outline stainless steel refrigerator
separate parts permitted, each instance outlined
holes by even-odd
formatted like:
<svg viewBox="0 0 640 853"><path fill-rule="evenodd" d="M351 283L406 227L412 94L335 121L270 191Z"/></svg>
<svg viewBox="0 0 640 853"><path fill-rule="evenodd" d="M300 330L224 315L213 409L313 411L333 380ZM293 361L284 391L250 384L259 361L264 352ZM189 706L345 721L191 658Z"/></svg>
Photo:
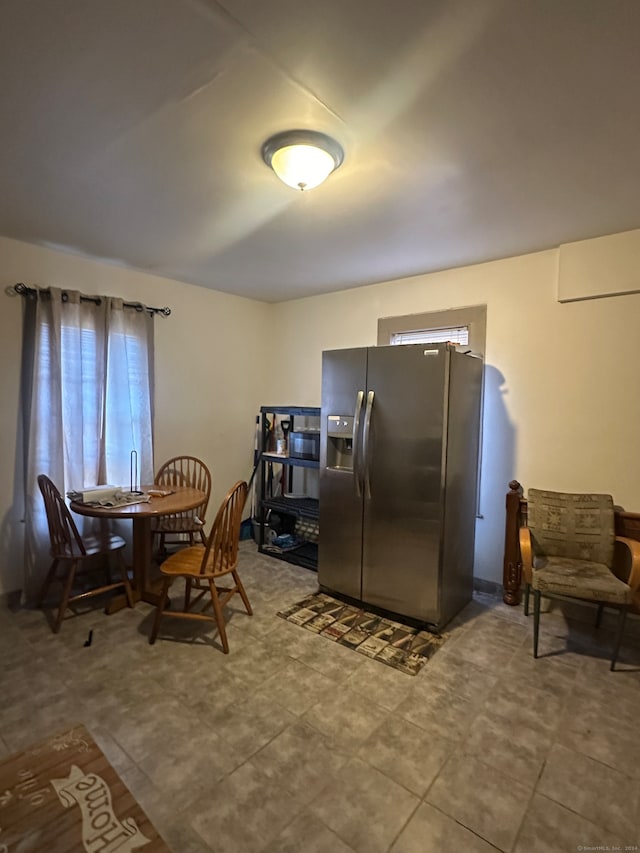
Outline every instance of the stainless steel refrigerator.
<svg viewBox="0 0 640 853"><path fill-rule="evenodd" d="M448 344L385 346L323 352L319 506L320 527L318 577L321 588L424 623L437 630L444 626L472 597L475 523L477 510L477 474L483 361Z"/></svg>

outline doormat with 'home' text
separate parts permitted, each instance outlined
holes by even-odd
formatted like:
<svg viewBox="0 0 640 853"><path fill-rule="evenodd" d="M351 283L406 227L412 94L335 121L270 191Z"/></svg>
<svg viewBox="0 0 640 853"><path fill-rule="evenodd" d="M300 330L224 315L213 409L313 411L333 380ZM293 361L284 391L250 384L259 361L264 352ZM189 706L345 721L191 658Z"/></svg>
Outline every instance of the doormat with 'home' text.
<svg viewBox="0 0 640 853"><path fill-rule="evenodd" d="M157 832L142 809L83 725L77 724L0 761L0 851L45 851L49 853L128 853L139 848L146 853L169 853L169 849Z"/></svg>

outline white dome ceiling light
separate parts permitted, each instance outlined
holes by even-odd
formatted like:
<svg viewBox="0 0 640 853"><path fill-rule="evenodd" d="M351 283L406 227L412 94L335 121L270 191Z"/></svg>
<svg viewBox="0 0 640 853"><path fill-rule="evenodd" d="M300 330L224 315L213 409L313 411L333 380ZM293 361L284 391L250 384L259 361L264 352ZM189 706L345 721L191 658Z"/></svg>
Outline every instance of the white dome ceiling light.
<svg viewBox="0 0 640 853"><path fill-rule="evenodd" d="M318 186L343 162L344 152L340 144L330 137L320 132L307 130L293 130L277 134L268 139L262 147L262 155L265 162L286 185L304 191Z"/></svg>

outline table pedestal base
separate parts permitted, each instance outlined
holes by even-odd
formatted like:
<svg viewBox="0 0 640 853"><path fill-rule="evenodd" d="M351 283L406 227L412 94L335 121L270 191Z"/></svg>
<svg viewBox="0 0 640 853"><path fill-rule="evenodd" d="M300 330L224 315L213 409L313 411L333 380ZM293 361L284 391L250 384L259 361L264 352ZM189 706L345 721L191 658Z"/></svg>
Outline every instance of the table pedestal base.
<svg viewBox="0 0 640 853"><path fill-rule="evenodd" d="M149 575L152 557L152 544L151 519L147 517L133 517L133 577L132 590L134 605L141 601L157 606L160 600L162 585L162 580L151 581ZM113 614L127 606L126 595L117 595L110 600L105 609L106 614Z"/></svg>
<svg viewBox="0 0 640 853"><path fill-rule="evenodd" d="M152 605L157 606L160 600L161 586L161 581L154 583L155 592L153 588L145 590L140 594L137 589L132 588L132 594L134 605L141 601ZM117 595L112 597L105 607L105 613L110 615L119 611L127 606L126 595ZM170 601L167 597L166 607L170 607Z"/></svg>

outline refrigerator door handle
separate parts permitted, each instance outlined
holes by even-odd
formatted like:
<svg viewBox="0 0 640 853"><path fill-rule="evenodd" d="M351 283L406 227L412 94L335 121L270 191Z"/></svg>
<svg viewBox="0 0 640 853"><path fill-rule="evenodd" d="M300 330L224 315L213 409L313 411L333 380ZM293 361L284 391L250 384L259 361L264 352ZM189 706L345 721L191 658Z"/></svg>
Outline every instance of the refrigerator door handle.
<svg viewBox="0 0 640 853"><path fill-rule="evenodd" d="M364 390L357 391L355 410L354 412L353 435L352 439L353 443L353 477L356 496L361 497L360 457L360 422L364 398Z"/></svg>
<svg viewBox="0 0 640 853"><path fill-rule="evenodd" d="M370 498L371 494L369 473L370 461L370 438L371 418L375 395L374 391L370 390L367 395L367 400L364 424L363 433L363 449L364 471L364 486L365 498Z"/></svg>

